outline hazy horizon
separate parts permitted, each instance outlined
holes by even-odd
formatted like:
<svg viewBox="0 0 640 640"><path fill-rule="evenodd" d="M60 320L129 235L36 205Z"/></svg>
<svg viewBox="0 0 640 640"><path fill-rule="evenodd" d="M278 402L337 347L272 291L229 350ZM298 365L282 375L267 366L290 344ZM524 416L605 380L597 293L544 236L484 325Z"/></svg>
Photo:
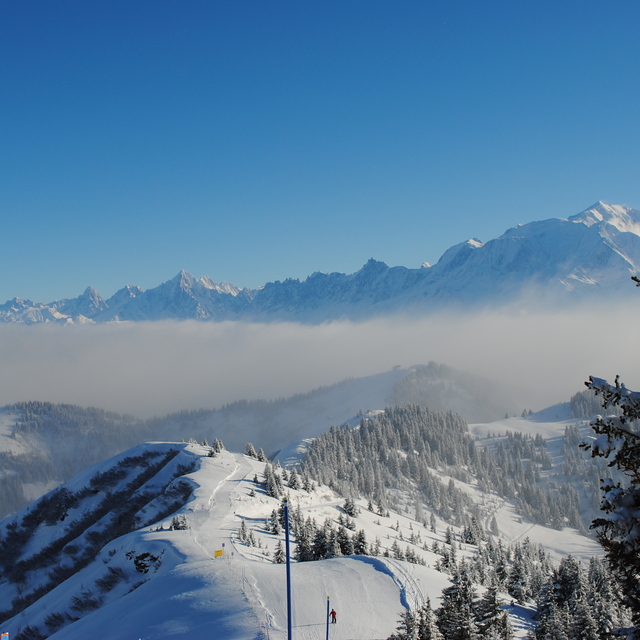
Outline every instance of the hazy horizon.
<svg viewBox="0 0 640 640"><path fill-rule="evenodd" d="M217 407L239 400L284 398L349 378L378 374L398 366L405 368L433 361L504 384L506 395L522 398L523 408L538 410L567 399L582 388L589 375L612 379L619 373L629 388L640 386L640 372L636 360L640 338L634 333L616 331L640 310L640 303L631 302L601 309L591 306L569 311L543 312L492 311L468 315L439 314L424 318L393 317L359 322L332 322L314 326L294 323L261 324L240 322L204 323L193 321L171 321L64 326L52 325L0 325L0 405L29 400L76 404L144 417L160 416L175 411Z"/></svg>

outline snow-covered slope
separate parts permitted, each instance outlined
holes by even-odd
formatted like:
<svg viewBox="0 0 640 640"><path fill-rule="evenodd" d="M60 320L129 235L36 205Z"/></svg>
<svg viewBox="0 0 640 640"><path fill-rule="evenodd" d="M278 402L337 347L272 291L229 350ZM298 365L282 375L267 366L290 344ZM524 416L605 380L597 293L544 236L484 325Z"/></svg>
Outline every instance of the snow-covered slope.
<svg viewBox="0 0 640 640"><path fill-rule="evenodd" d="M264 464L253 458L223 451L210 458L208 446L180 444L145 445L86 471L64 486L69 493L65 501L51 499L46 511L29 508L0 524L0 539L13 555L11 567L3 569L0 585L0 601L5 609L12 604L16 612L2 623L2 630L23 638L49 636L61 640L109 637L115 640L176 638L228 640L265 637L284 640L287 631L285 567L271 561L280 536L266 532L265 521L280 502L266 495L256 477L262 478ZM353 556L292 564L294 637L309 640L325 636L327 597L338 612L338 623L331 638L383 639L394 630L400 611L421 605L428 595L435 607L443 588L449 585L448 575L435 569L438 555L429 550L434 543L443 544L445 524L438 520L435 532L403 515L391 512L388 516L371 513L360 501L361 512L354 520L370 542L379 538L382 552L400 539L426 562L424 566L381 556ZM291 506L320 521L342 517L344 499L321 485L310 491L289 489ZM545 541L556 547L555 558L571 553L583 559L599 552L597 545L575 532L546 530ZM532 531L506 508L499 512L500 528L517 540ZM529 623L526 606L508 607L518 637L524 637ZM101 543L100 536L131 523L133 530ZM175 517L166 509L178 494L187 498ZM243 521L257 544L250 546L238 539ZM130 501L113 500L109 510L100 509L110 495L116 496L128 490ZM475 552L473 545L463 545L459 553L471 558ZM132 459L149 461L143 468L126 462ZM54 578L60 583L51 590L44 585ZM408 542L417 533L421 542ZM24 606L33 593L32 604Z"/></svg>
<svg viewBox="0 0 640 640"><path fill-rule="evenodd" d="M290 279L268 283L256 290L242 289L225 282L217 284L207 276L197 278L183 270L173 279L146 291L128 285L106 302L90 287L78 298L45 303L35 303L15 298L0 306L0 321L21 323L133 321L171 319L275 321L290 320L314 323L343 318L360 319L401 312L427 313L446 308L505 305L534 297L537 304L569 304L591 296L620 296L629 291L629 276L640 272L640 210L599 202L580 213L568 218L556 218L520 225L485 243L472 239L449 248L435 265L423 264L422 268L391 267L372 259L354 274L314 273L305 280Z"/></svg>
<svg viewBox="0 0 640 640"><path fill-rule="evenodd" d="M78 472L83 464L94 463L145 440L164 440L171 441L221 438L231 450L243 450L246 442L253 441L270 455L301 440L312 438L336 425L348 423L356 426L366 411L384 409L386 405L410 402L437 409L458 411L469 421L493 420L513 409L504 401L502 391L494 388L486 381L435 363L407 368L397 368L375 375L351 379L288 398L272 401L238 402L221 408L182 413L145 421L95 409L39 402L23 403L0 409L0 477L4 478L0 491L0 517L4 517Z"/></svg>

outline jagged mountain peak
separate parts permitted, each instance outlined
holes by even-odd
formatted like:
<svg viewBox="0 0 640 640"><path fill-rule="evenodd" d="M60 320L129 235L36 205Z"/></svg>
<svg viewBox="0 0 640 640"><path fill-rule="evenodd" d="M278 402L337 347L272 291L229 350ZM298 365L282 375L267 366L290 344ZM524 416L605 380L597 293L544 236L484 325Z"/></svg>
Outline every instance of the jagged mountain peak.
<svg viewBox="0 0 640 640"><path fill-rule="evenodd" d="M89 302L97 307L101 308L105 308L105 301L95 288L89 285L84 291L82 295L78 297L78 300L84 300Z"/></svg>
<svg viewBox="0 0 640 640"><path fill-rule="evenodd" d="M441 257L438 261L436 265L439 269L449 265L454 266L467 259L469 253L477 249L484 247L484 245L480 240L473 238L450 247Z"/></svg>
<svg viewBox="0 0 640 640"><path fill-rule="evenodd" d="M229 294L233 296L237 296L242 289L231 284L225 281L219 282L213 281L210 277L205 275L200 278L200 281L205 288L216 292L221 293Z"/></svg>
<svg viewBox="0 0 640 640"><path fill-rule="evenodd" d="M598 202L576 215L568 218L572 222L584 224L590 226L601 224L607 224L613 226L622 232L629 232L640 236L640 211L620 205L610 205L598 200Z"/></svg>
<svg viewBox="0 0 640 640"><path fill-rule="evenodd" d="M206 290L237 296L242 289L231 284L225 281L219 283L205 275L198 278L186 270L182 269L177 275L165 284L177 285L181 289L186 292L190 292Z"/></svg>
<svg viewBox="0 0 640 640"><path fill-rule="evenodd" d="M123 299L131 299L135 297L144 293L143 289L136 285L126 285L119 290L108 300L109 304L111 301Z"/></svg>
<svg viewBox="0 0 640 640"><path fill-rule="evenodd" d="M387 268L387 264L382 261L377 260L372 257L365 264L362 268L362 270L378 270L383 268Z"/></svg>
<svg viewBox="0 0 640 640"><path fill-rule="evenodd" d="M382 274L386 273L390 269L386 263L377 260L371 257L360 270L353 274L353 277L357 279L372 279L377 278Z"/></svg>
<svg viewBox="0 0 640 640"><path fill-rule="evenodd" d="M182 269L176 276L169 281L169 283L175 284L184 289L192 289L199 281L198 279L186 270Z"/></svg>
<svg viewBox="0 0 640 640"><path fill-rule="evenodd" d="M63 300L53 305L59 313L72 318L78 318L81 316L84 318L90 318L108 308L108 304L100 295L95 288L88 286L82 294L76 298Z"/></svg>

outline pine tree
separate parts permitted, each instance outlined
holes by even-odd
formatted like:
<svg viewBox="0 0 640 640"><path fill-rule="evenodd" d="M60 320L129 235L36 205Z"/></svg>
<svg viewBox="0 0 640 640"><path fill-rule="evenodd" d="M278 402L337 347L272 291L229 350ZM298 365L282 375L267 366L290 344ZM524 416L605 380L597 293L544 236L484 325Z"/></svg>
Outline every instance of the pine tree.
<svg viewBox="0 0 640 640"><path fill-rule="evenodd" d="M286 555L281 540L279 539L276 544L272 561L278 564L284 563L286 560Z"/></svg>
<svg viewBox="0 0 640 640"><path fill-rule="evenodd" d="M351 517L355 517L359 514L359 510L352 498L347 498L343 504L343 508L346 514Z"/></svg>
<svg viewBox="0 0 640 640"><path fill-rule="evenodd" d="M274 469L274 468L270 463L266 463L264 471L266 490L267 494L278 499L283 494L284 490L280 476Z"/></svg>
<svg viewBox="0 0 640 640"><path fill-rule="evenodd" d="M347 529L340 527L336 535L336 539L340 549L341 554L346 556L350 555L354 555L355 551L354 546L354 542L352 538Z"/></svg>
<svg viewBox="0 0 640 640"><path fill-rule="evenodd" d="M302 562L310 561L316 559L314 556L313 542L315 535L316 528L315 523L311 518L308 518L300 529L297 536L295 554L297 561Z"/></svg>
<svg viewBox="0 0 640 640"><path fill-rule="evenodd" d="M560 640L593 640L592 635L597 633L597 626L586 598L587 590L586 580L582 568L575 558L569 556L563 559L546 584L538 604L538 612L539 620L534 634L538 640L556 639Z"/></svg>
<svg viewBox="0 0 640 640"><path fill-rule="evenodd" d="M257 454L254 447L252 443L248 442L245 447L245 454L250 457L255 458L257 458Z"/></svg>
<svg viewBox="0 0 640 640"><path fill-rule="evenodd" d="M445 531L445 542L450 545L454 545L455 544L454 539L454 534L453 530L451 526L448 526Z"/></svg>
<svg viewBox="0 0 640 640"><path fill-rule="evenodd" d="M640 439L638 424L640 418L640 394L630 391L616 377L614 386L599 378L590 377L586 386L602 397L602 405L604 409L619 408L623 415L614 415L607 418L598 417L591 425L597 436L592 442L580 446L590 450L593 457L601 457L608 460L608 465L619 472L620 479L605 478L601 480L602 501L601 508L605 515L595 519L591 526L596 530L599 542L605 550L607 559L614 574L621 584L624 604L630 609L634 628L628 633L629 640L640 639L640 537L637 533L640 526Z"/></svg>
<svg viewBox="0 0 640 640"><path fill-rule="evenodd" d="M443 640L443 637L437 626L434 613L431 607L430 599L428 597L426 601L416 612L417 624L417 629L416 640Z"/></svg>
<svg viewBox="0 0 640 640"><path fill-rule="evenodd" d="M404 560L405 556L400 547L397 540L394 540L390 550L391 554L391 556L395 559Z"/></svg>
<svg viewBox="0 0 640 640"><path fill-rule="evenodd" d="M308 474L305 470L302 475L302 482L303 490L307 492L309 492L313 491L314 487L313 483L312 483Z"/></svg>
<svg viewBox="0 0 640 640"><path fill-rule="evenodd" d="M452 585L442 591L441 607L436 612L437 624L440 631L447 640L477 640L479 635L473 611L475 598L475 592L466 567L462 562L460 567L452 579Z"/></svg>
<svg viewBox="0 0 640 640"><path fill-rule="evenodd" d="M508 615L501 607L501 603L498 598L497 587L494 585L490 585L482 597L477 603L475 609L475 614L478 628L483 638L491 638L497 640L511 640L513 633L509 622Z"/></svg>
<svg viewBox="0 0 640 640"><path fill-rule="evenodd" d="M588 587L587 598L596 622L600 636L604 637L615 629L629 625L627 613L622 606L617 582L610 573L605 562L593 556L590 561L588 576Z"/></svg>
<svg viewBox="0 0 640 640"><path fill-rule="evenodd" d="M288 485L290 489L296 490L300 489L302 485L301 484L299 476L294 468L292 470L289 479Z"/></svg>
<svg viewBox="0 0 640 640"><path fill-rule="evenodd" d="M422 522L424 518L424 511L422 505L422 503L419 498L415 498L415 512L414 519L419 522Z"/></svg>
<svg viewBox="0 0 640 640"><path fill-rule="evenodd" d="M356 534L354 538L353 543L354 548L353 553L357 555L368 555L368 547L365 534L365 530L361 529Z"/></svg>
<svg viewBox="0 0 640 640"><path fill-rule="evenodd" d="M576 603L572 612L572 618L569 630L570 638L577 640L599 640L601 636L599 632L598 627L591 608L587 604L586 600L583 599Z"/></svg>
<svg viewBox="0 0 640 640"><path fill-rule="evenodd" d="M554 598L558 605L562 605L566 603L571 607L578 601L586 597L586 580L583 569L577 560L572 556L568 556L563 558L557 570L553 572L554 590Z"/></svg>
<svg viewBox="0 0 640 640"><path fill-rule="evenodd" d="M174 516L172 520L171 529L176 530L183 530L190 529L186 518L184 514L179 514Z"/></svg>
<svg viewBox="0 0 640 640"><path fill-rule="evenodd" d="M571 640L569 634L571 625L571 621L567 605L558 606L555 602L551 602L540 617L535 629L534 633L536 640Z"/></svg>
<svg viewBox="0 0 640 640"><path fill-rule="evenodd" d="M415 614L410 610L406 610L400 614L400 617L397 628L395 633L389 636L388 640L417 640L417 632L418 628Z"/></svg>
<svg viewBox="0 0 640 640"><path fill-rule="evenodd" d="M318 560L331 558L336 556L334 544L334 537L330 522L327 518L324 523L323 526L317 529L313 538L312 547L313 559Z"/></svg>
<svg viewBox="0 0 640 640"><path fill-rule="evenodd" d="M509 572L509 576L507 582L507 591L515 600L521 603L526 601L528 593L528 573L525 559L519 554L517 554Z"/></svg>
<svg viewBox="0 0 640 640"><path fill-rule="evenodd" d="M283 518L276 509L273 509L270 516L268 520L267 530L271 533L275 535L279 535L282 533L282 529L281 518Z"/></svg>

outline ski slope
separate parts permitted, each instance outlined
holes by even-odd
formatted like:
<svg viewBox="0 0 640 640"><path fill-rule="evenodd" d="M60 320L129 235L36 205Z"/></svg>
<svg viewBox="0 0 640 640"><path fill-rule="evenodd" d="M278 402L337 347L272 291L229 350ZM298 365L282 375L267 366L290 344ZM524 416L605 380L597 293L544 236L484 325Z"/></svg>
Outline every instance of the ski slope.
<svg viewBox="0 0 640 640"><path fill-rule="evenodd" d="M224 451L213 458L207 457L208 448L194 444L180 444L181 454L197 461L197 469L185 477L195 486L192 497L181 510L190 528L170 531L171 517L121 537L106 545L97 559L1 627L13 637L28 625L45 630L47 617L56 612L80 618L49 636L57 640L81 640L105 638L112 640L150 640L188 638L192 640L244 640L254 638L287 639L287 612L285 564L273 564L270 559L279 537L265 531L265 521L280 502L266 495L253 478L262 479L264 464L246 456ZM328 601L338 614L338 624L330 626L330 637L336 640L384 640L395 630L402 609L420 606L428 596L436 608L442 589L450 585L448 576L433 569L438 556L428 550L434 540L443 542L445 525L438 520L435 534L406 515L392 513L386 518L368 511L360 501L361 514L356 518L357 529L364 529L369 543L379 538L383 550L390 548L400 531L404 536L403 549L410 534L418 531L424 544L413 546L426 562L426 567L385 557L349 556L314 562L292 563L293 637L297 640L325 639ZM345 500L321 485L310 492L289 490L291 506L322 523L328 517L335 521ZM79 613L70 607L74 597L91 590L107 567L120 568L132 578L106 593L98 609ZM565 542L564 553L573 552L582 544L579 555L585 558L598 551L597 545L576 533L567 531L552 533ZM517 636L523 638L530 627L531 610L524 607L508 607ZM149 553L160 560L146 573L137 574L132 569L131 555ZM258 540L258 546L248 546L237 538L242 519ZM472 556L473 547L463 545L460 553ZM507 530L507 516L500 520L500 528Z"/></svg>

